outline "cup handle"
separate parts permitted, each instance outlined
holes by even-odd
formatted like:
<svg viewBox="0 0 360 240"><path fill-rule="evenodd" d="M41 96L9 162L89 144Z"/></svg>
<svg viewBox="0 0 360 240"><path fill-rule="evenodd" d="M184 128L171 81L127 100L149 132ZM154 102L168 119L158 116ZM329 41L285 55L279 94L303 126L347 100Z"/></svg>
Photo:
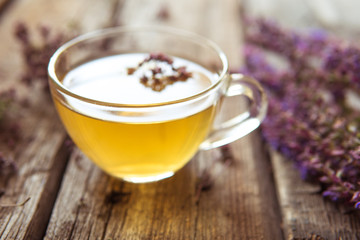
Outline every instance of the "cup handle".
<svg viewBox="0 0 360 240"><path fill-rule="evenodd" d="M246 135L256 129L261 123L265 117L268 103L266 94L260 84L254 79L248 76L237 73L235 74L230 74L230 85L225 94L225 97L244 96L248 98L250 102L250 104L247 111L241 113L235 117L222 123L211 131L207 138L200 146L200 150L209 150L232 142Z"/></svg>

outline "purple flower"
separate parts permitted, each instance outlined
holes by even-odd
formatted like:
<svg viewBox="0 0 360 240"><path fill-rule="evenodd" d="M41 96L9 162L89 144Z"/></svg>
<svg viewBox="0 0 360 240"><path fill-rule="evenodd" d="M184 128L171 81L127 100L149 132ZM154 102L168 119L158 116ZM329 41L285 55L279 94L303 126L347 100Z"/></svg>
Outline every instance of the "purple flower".
<svg viewBox="0 0 360 240"><path fill-rule="evenodd" d="M322 194L324 198L325 197L331 199L333 201L339 201L341 198L341 193L336 191L327 190L328 191L324 191Z"/></svg>
<svg viewBox="0 0 360 240"><path fill-rule="evenodd" d="M31 37L30 32L26 24L20 21L15 27L15 37L20 43L22 47L22 52L23 58L25 65L25 71L22 77L23 82L30 86L34 84L36 81L40 82L43 86L44 90L48 92L48 85L47 66L51 56L61 44L65 41L65 37L63 34L59 34L51 36L49 27L44 26L40 26L37 33L40 35L40 44L35 44L33 39Z"/></svg>
<svg viewBox="0 0 360 240"><path fill-rule="evenodd" d="M360 129L360 112L347 104L346 96L348 90L360 93L360 49L333 38L323 32L301 33L280 28L276 23L260 19L247 19L247 29L245 29L245 36L246 42L244 67L241 71L252 76L260 81L267 91L269 98L269 107L268 114L262 125L262 132L264 137L272 146L294 162L304 179L320 183L323 190L323 196L335 201L343 201L354 204L359 209L358 193L360 189L360 136L356 129ZM272 60L274 56L285 62L285 68Z"/></svg>

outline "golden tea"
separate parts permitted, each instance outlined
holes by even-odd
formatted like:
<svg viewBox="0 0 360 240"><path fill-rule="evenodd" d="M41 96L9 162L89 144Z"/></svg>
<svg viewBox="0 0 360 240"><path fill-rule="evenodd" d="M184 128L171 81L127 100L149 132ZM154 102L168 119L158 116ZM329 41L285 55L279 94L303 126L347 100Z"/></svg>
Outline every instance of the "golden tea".
<svg viewBox="0 0 360 240"><path fill-rule="evenodd" d="M267 108L267 98L260 84L250 77L237 73L229 74L229 65L225 55L216 44L196 34L176 29L154 27L117 27L98 30L73 39L61 46L50 59L48 69L50 90L56 107L67 131L77 146L95 163L102 169L111 175L132 182L149 182L163 179L172 175L189 161L198 150L207 150L219 147L232 142L251 132L259 126L265 116ZM230 119L222 116L221 106L222 99L236 97L235 101L246 108L232 108Z"/></svg>
<svg viewBox="0 0 360 240"><path fill-rule="evenodd" d="M191 75L186 81L180 81L167 86L162 91L156 91L141 84L141 78L150 74L148 70L153 69L155 63L151 61L139 71L129 74L128 70L138 65L148 54L132 53L109 56L87 62L68 72L62 80L62 84L70 91L80 96L98 101L122 104L139 105L130 111L126 107L121 111L101 110L101 108L95 110L70 97L54 97L55 105L66 128L71 137L78 147L103 170L112 175L133 182L143 182L155 180L170 176L177 170L184 166L193 156L211 128L215 112L216 101L200 101L185 104L176 109L171 108L163 110L147 112L142 106L149 104L158 104L160 109L162 103L179 100L199 93L210 87L217 76L199 65L181 58L173 57L173 66L178 67L184 66ZM157 63L163 74L169 74L172 70L165 64Z"/></svg>

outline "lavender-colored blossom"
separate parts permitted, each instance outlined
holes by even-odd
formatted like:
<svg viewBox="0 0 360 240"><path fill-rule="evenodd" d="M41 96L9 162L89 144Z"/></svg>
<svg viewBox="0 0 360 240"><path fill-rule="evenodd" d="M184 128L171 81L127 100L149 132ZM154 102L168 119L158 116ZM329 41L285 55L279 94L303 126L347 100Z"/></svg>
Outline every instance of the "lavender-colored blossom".
<svg viewBox="0 0 360 240"><path fill-rule="evenodd" d="M56 50L65 40L65 36L62 34L57 34L52 37L50 29L46 26L40 26L37 33L40 37L40 41L36 42L31 36L28 26L24 22L20 22L16 25L14 34L17 40L21 43L22 49L22 53L25 65L25 70L22 77L23 82L30 86L37 81L41 83L44 89L48 92L48 85L47 66L51 56Z"/></svg>
<svg viewBox="0 0 360 240"><path fill-rule="evenodd" d="M358 131L360 127L360 112L347 104L346 98L348 91L360 92L360 49L345 43L322 31L307 33L296 32L281 28L276 23L267 21L263 19L247 19L247 28L245 32L246 47L245 54L245 65L242 71L253 76L260 81L265 88L269 97L269 108L267 117L262 126L262 133L269 144L294 161L303 179L319 182L323 190L321 195L334 201L342 201L354 204L354 208L360 208L359 200L360 182L360 135ZM270 54L275 55L287 63L285 67L271 61Z"/></svg>
<svg viewBox="0 0 360 240"><path fill-rule="evenodd" d="M48 85L47 70L48 61L53 53L60 45L63 40L62 34L52 37L51 38L49 28L42 26L39 29L40 42L35 42L33 38L31 38L28 28L24 23L18 23L15 27L15 37L21 44L22 48L22 52L26 70L22 77L23 81L27 83L30 87L35 81L40 81L44 88L46 89ZM14 89L0 90L0 141L7 150L14 148L16 144L21 137L21 130L19 121L15 109L23 107L23 103L16 97L16 93ZM7 175L8 173L16 170L14 161L6 157L0 152L0 176Z"/></svg>

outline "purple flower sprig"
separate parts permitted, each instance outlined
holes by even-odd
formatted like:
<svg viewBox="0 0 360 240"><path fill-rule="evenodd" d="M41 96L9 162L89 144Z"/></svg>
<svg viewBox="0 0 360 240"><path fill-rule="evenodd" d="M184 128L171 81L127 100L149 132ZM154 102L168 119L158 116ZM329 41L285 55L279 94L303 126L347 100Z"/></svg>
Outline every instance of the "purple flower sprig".
<svg viewBox="0 0 360 240"><path fill-rule="evenodd" d="M28 26L24 22L19 22L15 27L15 32L14 30L15 37L21 45L22 49L22 54L25 68L24 72L22 76L22 81L30 86L36 82L40 82L41 86L48 92L48 84L47 67L51 56L65 41L65 35L61 33L57 34L51 34L50 28L46 26L40 26L37 33L39 36L37 41L34 33L31 34Z"/></svg>
<svg viewBox="0 0 360 240"><path fill-rule="evenodd" d="M308 67L307 58L311 56L318 56L319 54L323 54L321 49L325 41L328 41L326 33L320 30L312 32L312 34L304 35L294 32L287 31L286 29L281 28L278 24L273 21L261 19L244 18L244 21L247 27L245 29L245 42L255 45L273 52L285 58L288 63L293 67L296 67L296 72ZM334 43L332 39L331 44L336 44Z"/></svg>
<svg viewBox="0 0 360 240"><path fill-rule="evenodd" d="M253 76L260 81L265 88L269 96L269 108L267 117L262 125L263 135L268 142L272 146L294 162L304 179L311 180L320 184L323 196L335 201L341 201L352 204L356 208L360 210L360 112L348 104L349 91L360 93L360 50L356 46L352 46L332 37L328 34L307 34L284 29L273 23L263 19L247 20L248 27L245 31L246 48L245 53L245 66L242 71ZM286 64L280 67L277 62L271 61L270 54L275 55L283 60Z"/></svg>
<svg viewBox="0 0 360 240"><path fill-rule="evenodd" d="M34 40L34 36L30 36L29 29L24 23L18 23L15 27L15 37L21 44L22 49L21 53L24 61L24 73L21 80L29 87L38 82L46 91L48 87L47 66L51 56L64 40L63 34L59 34L55 36L51 36L49 28L44 26L39 27L38 31L39 35L39 41ZM0 177L5 177L16 171L15 162L9 157L7 152L15 147L16 143L22 138L21 133L22 134L17 112L19 107L26 107L28 101L17 99L15 88L8 90L0 90L0 142L2 147L0 150Z"/></svg>
<svg viewBox="0 0 360 240"><path fill-rule="evenodd" d="M336 88L349 88L350 84L354 84L360 87L360 49L332 36L331 34L321 30L313 30L309 32L303 33L288 30L281 27L274 22L269 20L245 18L246 25L245 32L245 42L262 49L274 53L279 56L284 58L291 68L293 68L292 72L297 72L301 73L315 69L319 75L323 70L326 77L320 81L328 86L332 85Z"/></svg>

